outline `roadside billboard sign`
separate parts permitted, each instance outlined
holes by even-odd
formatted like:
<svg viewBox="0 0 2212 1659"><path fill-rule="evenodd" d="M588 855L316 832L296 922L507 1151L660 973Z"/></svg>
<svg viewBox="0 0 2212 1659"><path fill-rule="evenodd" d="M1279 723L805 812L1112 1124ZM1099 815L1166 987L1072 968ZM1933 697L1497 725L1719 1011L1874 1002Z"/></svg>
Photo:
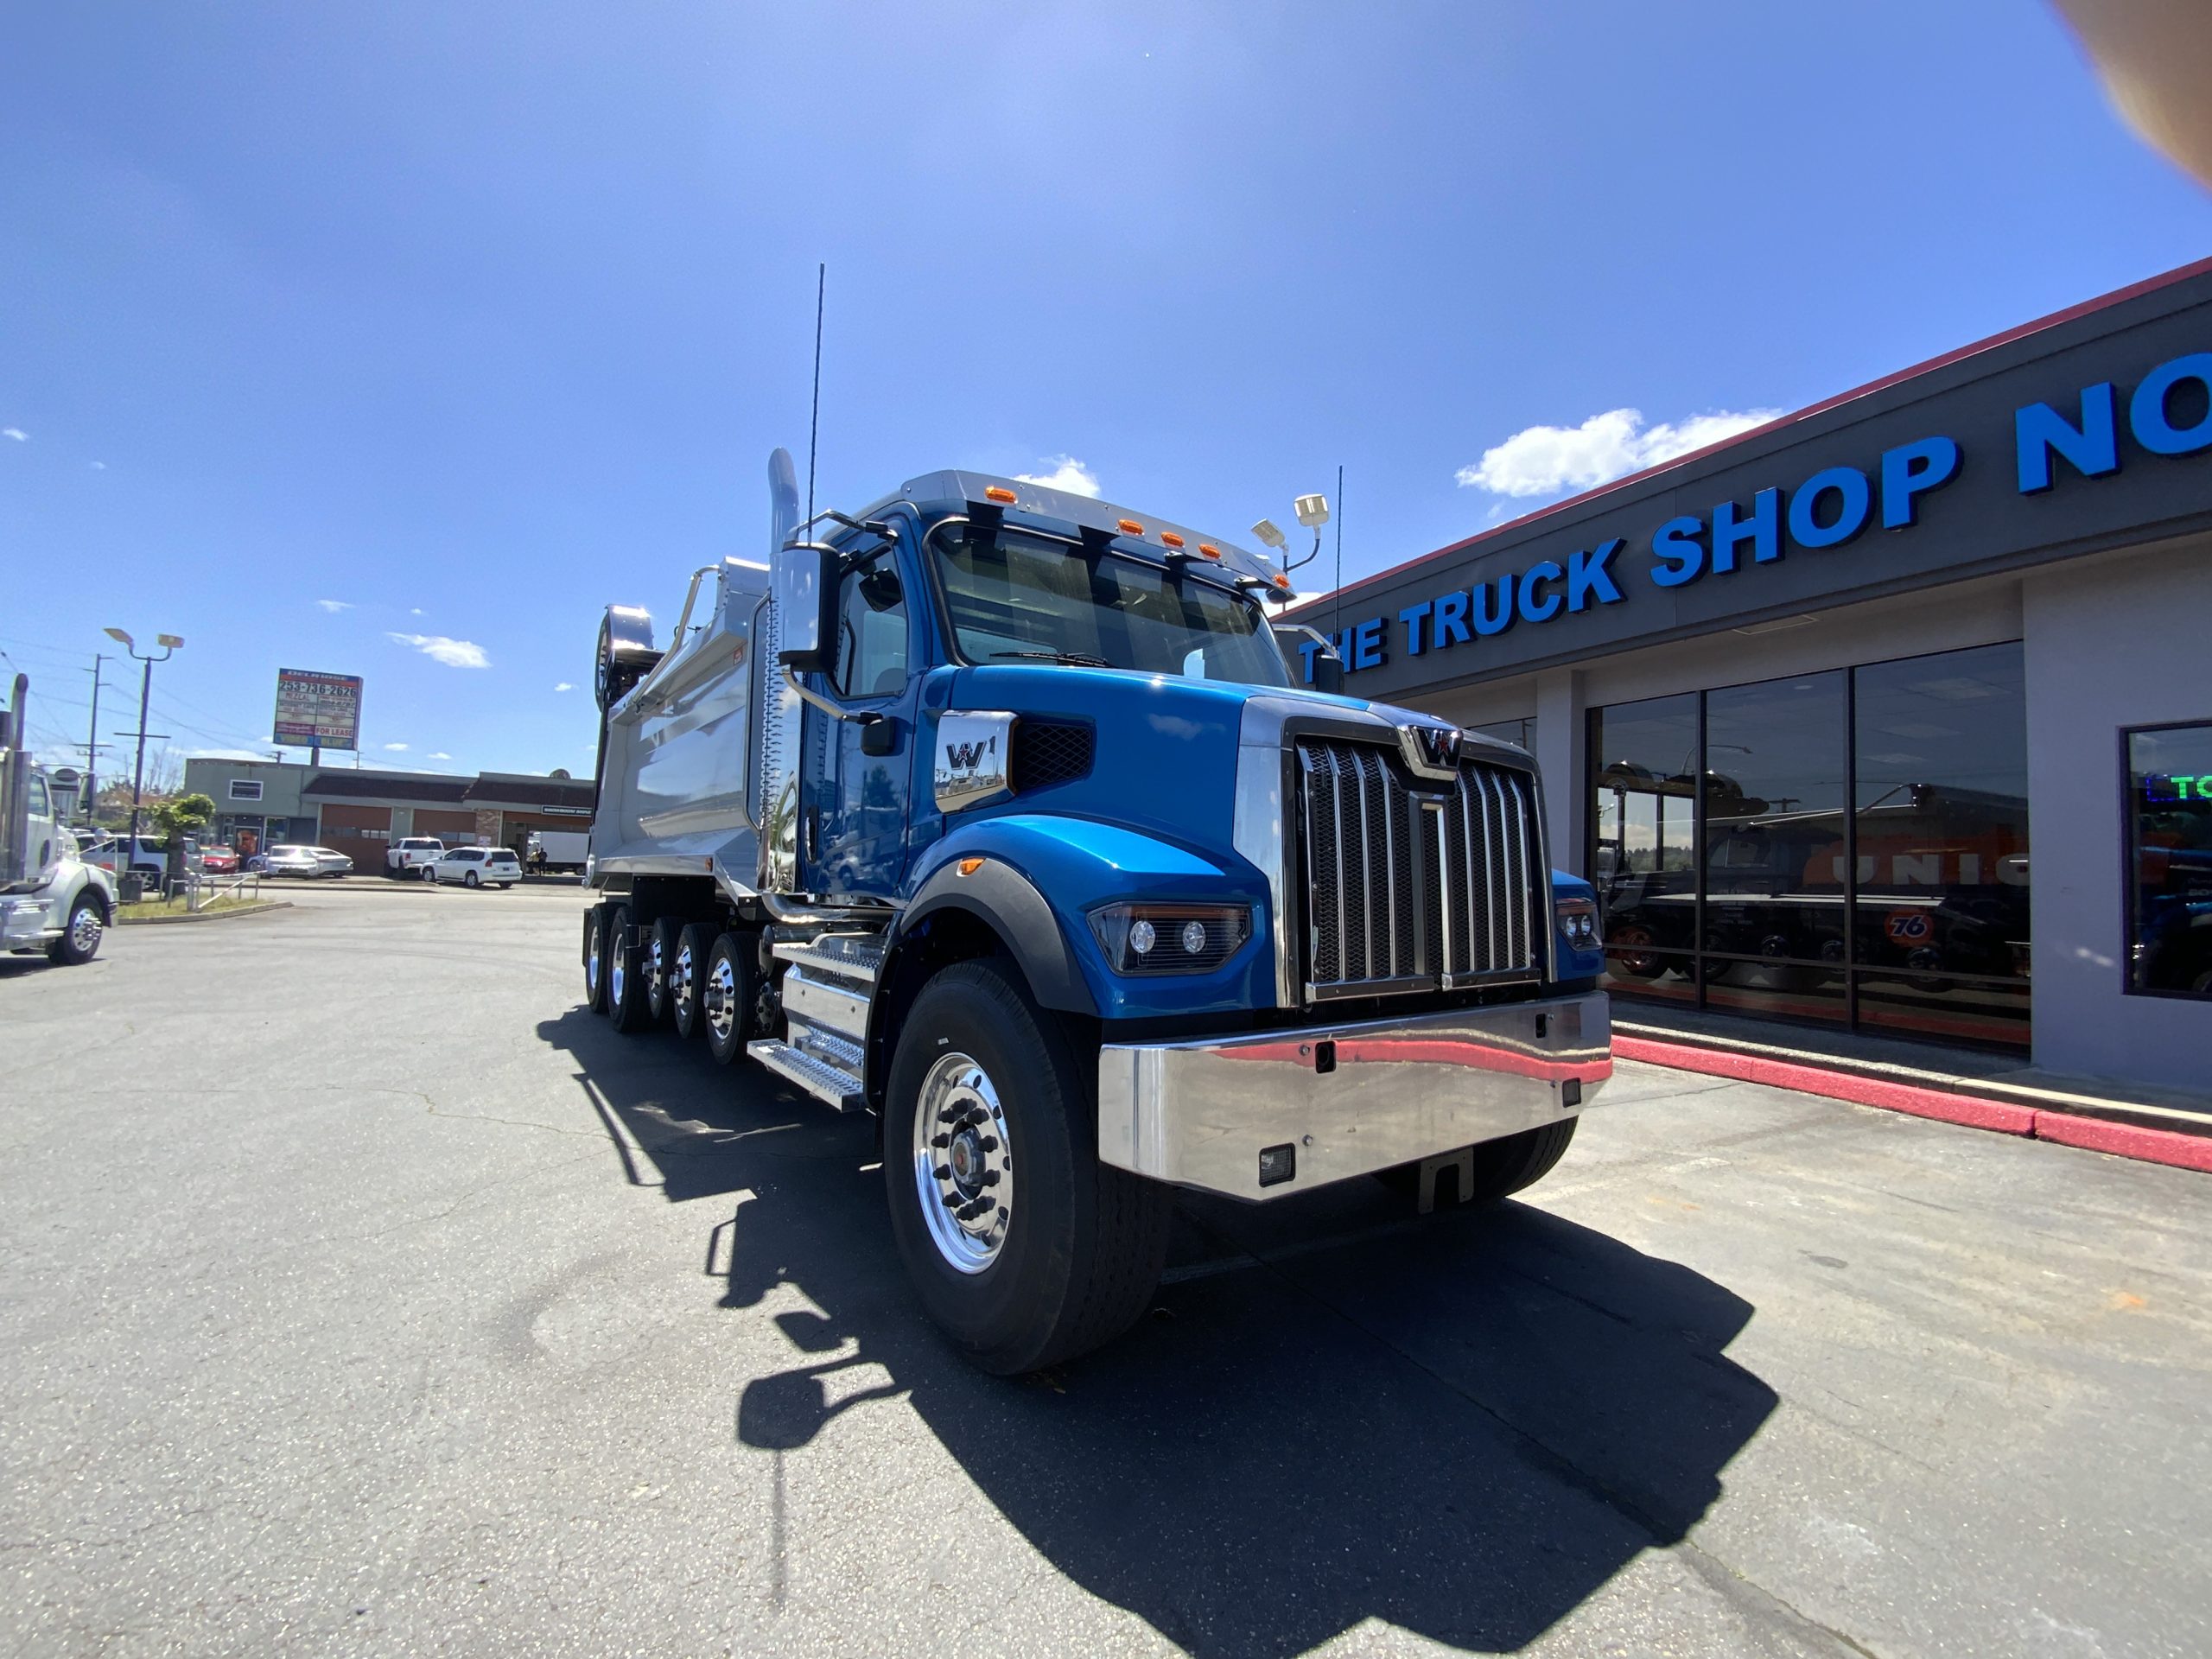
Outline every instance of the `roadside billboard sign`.
<svg viewBox="0 0 2212 1659"><path fill-rule="evenodd" d="M363 681L360 677L280 668L272 738L279 744L357 751Z"/></svg>

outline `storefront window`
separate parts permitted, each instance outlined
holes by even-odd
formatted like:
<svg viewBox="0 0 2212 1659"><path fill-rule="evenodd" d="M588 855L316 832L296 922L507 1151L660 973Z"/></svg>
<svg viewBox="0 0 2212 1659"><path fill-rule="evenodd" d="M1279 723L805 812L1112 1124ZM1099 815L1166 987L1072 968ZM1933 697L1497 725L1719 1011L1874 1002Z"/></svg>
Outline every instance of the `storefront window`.
<svg viewBox="0 0 2212 1659"><path fill-rule="evenodd" d="M2133 731L2127 734L2129 865L2131 874L2129 988L2134 992L2212 999L2212 722Z"/></svg>
<svg viewBox="0 0 2212 1659"><path fill-rule="evenodd" d="M1843 922L1845 895L1842 866L1847 766L1845 747L1845 674L1835 671L1714 691L1707 695L1703 798L1706 816L1703 932L1708 1001L1732 1007L1820 1019L1844 1018Z"/></svg>
<svg viewBox="0 0 2212 1659"><path fill-rule="evenodd" d="M1611 989L1707 1007L1878 1027L1949 1040L2024 1046L2028 1037L2028 835L2023 658L2017 642L1599 709L1591 714L1592 879L1604 898ZM2206 874L2198 905L2212 945L2212 726L2202 728Z"/></svg>
<svg viewBox="0 0 2212 1659"><path fill-rule="evenodd" d="M1694 795L1698 761L1698 697L1693 694L1593 710L1589 739L1593 772L1592 880L1600 893L1607 926L1609 980L1625 981L1648 994L1694 998L1693 949L1695 937Z"/></svg>
<svg viewBox="0 0 2212 1659"><path fill-rule="evenodd" d="M1942 1038L2024 1042L2028 1014L2029 860L2024 664L2019 645L2009 644L1867 666L1855 671L1857 800L1855 938L1861 1021Z"/></svg>

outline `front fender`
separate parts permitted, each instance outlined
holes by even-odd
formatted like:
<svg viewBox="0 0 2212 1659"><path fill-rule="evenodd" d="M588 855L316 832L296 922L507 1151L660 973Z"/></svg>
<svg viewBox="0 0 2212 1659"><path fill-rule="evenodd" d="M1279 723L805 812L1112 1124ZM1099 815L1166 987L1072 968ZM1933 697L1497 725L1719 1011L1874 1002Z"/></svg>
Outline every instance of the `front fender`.
<svg viewBox="0 0 2212 1659"><path fill-rule="evenodd" d="M1239 861L1218 862L1185 847L1125 828L1066 817L1016 813L957 824L931 847L913 872L913 893L899 925L902 935L937 910L956 906L982 913L1015 952L1040 1003L1112 1020L1248 1010L1273 1003L1273 967L1263 883ZM1143 899L1248 904L1254 908L1253 938L1209 974L1123 976L1111 970L1090 927L1087 912L1105 903ZM981 860L963 876L962 864Z"/></svg>

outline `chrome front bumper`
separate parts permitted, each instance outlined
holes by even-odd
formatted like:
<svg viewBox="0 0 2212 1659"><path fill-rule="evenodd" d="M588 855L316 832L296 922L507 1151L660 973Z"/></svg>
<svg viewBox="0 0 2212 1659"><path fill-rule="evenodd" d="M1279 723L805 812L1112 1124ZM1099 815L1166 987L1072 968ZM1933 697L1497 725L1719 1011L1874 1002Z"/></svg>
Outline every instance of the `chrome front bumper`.
<svg viewBox="0 0 2212 1659"><path fill-rule="evenodd" d="M1390 1020L1337 1024L1208 1040L1103 1046L1099 1071L1099 1153L1103 1162L1162 1181L1247 1199L1268 1199L1541 1126L1580 1113L1611 1073L1608 998L1598 993Z"/></svg>

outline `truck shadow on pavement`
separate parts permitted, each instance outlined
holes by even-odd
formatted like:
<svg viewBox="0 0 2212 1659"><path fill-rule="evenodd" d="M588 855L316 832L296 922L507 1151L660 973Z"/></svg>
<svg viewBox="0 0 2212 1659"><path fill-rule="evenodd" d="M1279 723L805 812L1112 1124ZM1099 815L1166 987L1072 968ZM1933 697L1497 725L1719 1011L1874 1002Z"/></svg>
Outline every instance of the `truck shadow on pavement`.
<svg viewBox="0 0 2212 1659"><path fill-rule="evenodd" d="M844 1411L894 1409L900 1395L1011 1524L1061 1573L1194 1653L1231 1659L1295 1655L1373 1618L1465 1649L1519 1649L1569 1613L1644 1550L1680 1541L1721 1492L1721 1471L1775 1409L1776 1393L1725 1354L1754 1310L1710 1279L1524 1204L1414 1219L1399 1199L1363 1180L1255 1208L1193 1198L1181 1205L1171 1268L1149 1316L1116 1344L1056 1372L1007 1381L977 1375L947 1348L918 1313L891 1245L871 1120L836 1117L746 1068L716 1068L701 1045L621 1036L581 1008L538 1027L543 1039L570 1053L631 1182L662 1185L671 1203L747 1193L702 1231L724 1307L753 1309L789 1284L814 1306L774 1316L794 1352L790 1368L746 1383L735 1408L737 1440L782 1459L831 1433ZM777 1539L779 1599L788 1571Z"/></svg>

